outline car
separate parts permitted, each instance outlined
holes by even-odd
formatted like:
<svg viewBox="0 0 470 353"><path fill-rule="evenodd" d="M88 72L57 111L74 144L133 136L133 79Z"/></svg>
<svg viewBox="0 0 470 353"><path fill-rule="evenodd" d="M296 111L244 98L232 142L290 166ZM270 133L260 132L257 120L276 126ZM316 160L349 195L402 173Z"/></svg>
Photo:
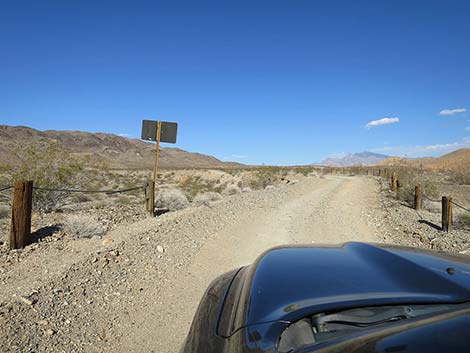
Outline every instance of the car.
<svg viewBox="0 0 470 353"><path fill-rule="evenodd" d="M286 246L274 248L261 255L253 264L223 274L212 282L201 300L188 334L180 353L249 353L378 352L390 353L395 352L431 353L470 352L470 256L400 246L351 242L339 245Z"/></svg>

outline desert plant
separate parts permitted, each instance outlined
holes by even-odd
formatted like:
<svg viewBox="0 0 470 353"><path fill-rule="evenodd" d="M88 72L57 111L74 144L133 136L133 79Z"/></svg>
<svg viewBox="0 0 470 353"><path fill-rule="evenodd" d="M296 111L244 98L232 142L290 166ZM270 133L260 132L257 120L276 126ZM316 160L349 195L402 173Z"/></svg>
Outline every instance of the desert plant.
<svg viewBox="0 0 470 353"><path fill-rule="evenodd" d="M462 173L456 173L452 175L451 180L454 183L460 185L470 185L470 173L464 173L460 172Z"/></svg>
<svg viewBox="0 0 470 353"><path fill-rule="evenodd" d="M178 186L182 189L189 199L193 199L196 195L205 192L220 192L224 189L222 186L212 181L202 180L201 176L186 176L183 180L179 182Z"/></svg>
<svg viewBox="0 0 470 353"><path fill-rule="evenodd" d="M238 185L230 184L226 186L226 187L222 193L225 195L233 195L241 193L241 190L239 186Z"/></svg>
<svg viewBox="0 0 470 353"><path fill-rule="evenodd" d="M87 182L86 174L83 171L83 167L80 161L75 158L56 143L44 142L39 142L16 152L20 164L12 169L9 176L9 183L12 184L17 180L33 180L35 187L47 189L60 189L75 188L79 187ZM43 190L35 190L33 197L33 207L38 210L48 212L55 210L61 207L69 196L66 192Z"/></svg>
<svg viewBox="0 0 470 353"><path fill-rule="evenodd" d="M279 171L278 169L270 168L264 168L266 169L259 170L255 172L252 179L251 179L249 183L251 188L256 189L264 189L269 185L271 185L275 183L279 180L280 176Z"/></svg>
<svg viewBox="0 0 470 353"><path fill-rule="evenodd" d="M414 186L408 184L406 185L402 185L397 191L397 198L400 200L404 201L410 205L412 205L414 201L414 190L415 192Z"/></svg>
<svg viewBox="0 0 470 353"><path fill-rule="evenodd" d="M64 219L63 224L64 229L65 233L71 236L78 238L90 238L96 236L102 236L105 232L102 226L97 222L89 216L81 215L69 215Z"/></svg>
<svg viewBox="0 0 470 353"><path fill-rule="evenodd" d="M221 195L219 193L213 192L207 192L203 193L197 194L193 200L194 205L204 205L209 206L211 202L217 201L221 199Z"/></svg>
<svg viewBox="0 0 470 353"><path fill-rule="evenodd" d="M464 214L459 217L459 222L463 227L470 228L470 215L468 214Z"/></svg>
<svg viewBox="0 0 470 353"><path fill-rule="evenodd" d="M168 189L160 189L157 194L156 203L156 207L162 209L167 209L173 211L183 209L189 206L189 202L187 198L184 193L180 190L175 188L170 188Z"/></svg>
<svg viewBox="0 0 470 353"><path fill-rule="evenodd" d="M4 219L9 217L10 215L10 208L4 207L0 207L0 219Z"/></svg>

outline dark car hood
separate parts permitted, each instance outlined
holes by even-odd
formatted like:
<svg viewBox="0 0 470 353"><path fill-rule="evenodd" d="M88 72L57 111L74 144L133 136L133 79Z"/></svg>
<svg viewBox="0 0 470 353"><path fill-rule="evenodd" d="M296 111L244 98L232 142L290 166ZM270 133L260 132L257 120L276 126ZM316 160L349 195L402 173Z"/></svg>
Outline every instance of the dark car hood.
<svg viewBox="0 0 470 353"><path fill-rule="evenodd" d="M245 283L240 290L240 300L245 303L243 313L239 313L237 322L233 322L232 330L245 326L276 321L294 321L311 313L373 305L413 303L462 303L470 300L470 257L415 249L374 244L354 243L347 243L339 246L316 246L280 247L269 250L247 269Z"/></svg>

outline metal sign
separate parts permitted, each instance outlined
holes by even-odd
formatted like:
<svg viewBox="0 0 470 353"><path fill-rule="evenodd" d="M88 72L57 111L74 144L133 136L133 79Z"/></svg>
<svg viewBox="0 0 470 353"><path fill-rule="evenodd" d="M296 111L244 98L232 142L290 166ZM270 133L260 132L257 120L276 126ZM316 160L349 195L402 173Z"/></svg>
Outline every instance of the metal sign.
<svg viewBox="0 0 470 353"><path fill-rule="evenodd" d="M177 123L171 122L165 122L161 121L160 142L171 143L176 143L177 131ZM143 120L142 129L141 139L151 141L157 141L157 137L158 121L148 120Z"/></svg>

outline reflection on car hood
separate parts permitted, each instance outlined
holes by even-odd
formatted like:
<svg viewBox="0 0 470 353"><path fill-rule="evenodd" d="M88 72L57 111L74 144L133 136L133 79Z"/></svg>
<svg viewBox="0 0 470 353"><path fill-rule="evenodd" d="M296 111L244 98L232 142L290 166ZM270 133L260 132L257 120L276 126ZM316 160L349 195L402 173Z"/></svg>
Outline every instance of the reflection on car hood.
<svg viewBox="0 0 470 353"><path fill-rule="evenodd" d="M246 301L244 326L279 320L293 321L312 313L375 305L411 303L460 303L470 300L470 259L467 257L407 248L359 243L348 243L337 247L305 246L275 248L265 253L252 265L247 279L250 285L244 287Z"/></svg>

